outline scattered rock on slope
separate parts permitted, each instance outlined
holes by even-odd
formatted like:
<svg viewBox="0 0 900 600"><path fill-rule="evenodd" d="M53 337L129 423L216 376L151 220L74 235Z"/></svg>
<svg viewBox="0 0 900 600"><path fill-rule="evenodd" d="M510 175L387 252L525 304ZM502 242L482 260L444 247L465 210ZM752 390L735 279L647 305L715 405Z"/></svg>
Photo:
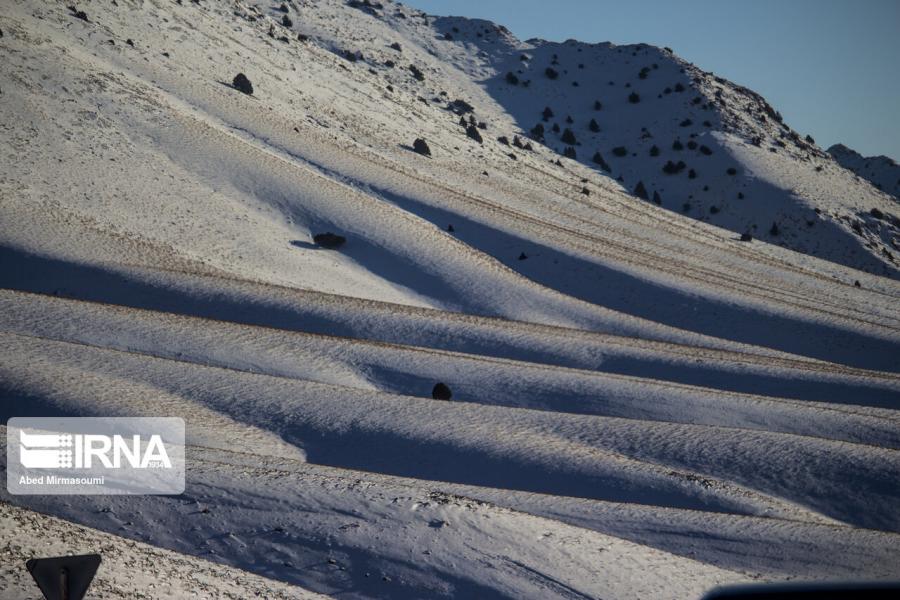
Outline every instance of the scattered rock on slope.
<svg viewBox="0 0 900 600"><path fill-rule="evenodd" d="M342 246L346 243L346 237L330 232L315 234L313 239L316 244L327 249L336 249Z"/></svg>
<svg viewBox="0 0 900 600"><path fill-rule="evenodd" d="M433 387L432 394L432 398L438 400L450 400L452 396L452 392L450 388L445 383L439 382Z"/></svg>
<svg viewBox="0 0 900 600"><path fill-rule="evenodd" d="M239 91L247 95L252 95L254 90L252 84L248 78L242 73L238 73L233 80L233 87Z"/></svg>
<svg viewBox="0 0 900 600"><path fill-rule="evenodd" d="M417 153L426 156L431 156L431 152L429 147L425 140L421 138L417 138L413 144L413 150Z"/></svg>

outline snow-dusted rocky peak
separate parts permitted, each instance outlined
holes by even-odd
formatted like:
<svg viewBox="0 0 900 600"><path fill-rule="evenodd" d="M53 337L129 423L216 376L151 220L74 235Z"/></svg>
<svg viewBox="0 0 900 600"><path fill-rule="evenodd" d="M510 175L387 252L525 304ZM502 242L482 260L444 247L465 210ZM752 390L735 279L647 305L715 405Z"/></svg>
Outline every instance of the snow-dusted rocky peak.
<svg viewBox="0 0 900 600"><path fill-rule="evenodd" d="M884 155L865 157L854 150L842 144L836 144L827 149L839 164L855 173L860 177L867 180L880 190L893 196L895 200L900 201L900 166L892 159Z"/></svg>
<svg viewBox="0 0 900 600"><path fill-rule="evenodd" d="M895 206L878 191L832 161L810 138L792 130L761 95L681 60L670 49L644 45L585 44L572 40L560 43L534 39L521 43L506 28L484 21L453 17L431 17L403 30L418 34L418 43L435 56L469 74L514 121L520 135L525 135L616 179L633 194L668 209L755 238L879 274L896 274L900 231Z"/></svg>

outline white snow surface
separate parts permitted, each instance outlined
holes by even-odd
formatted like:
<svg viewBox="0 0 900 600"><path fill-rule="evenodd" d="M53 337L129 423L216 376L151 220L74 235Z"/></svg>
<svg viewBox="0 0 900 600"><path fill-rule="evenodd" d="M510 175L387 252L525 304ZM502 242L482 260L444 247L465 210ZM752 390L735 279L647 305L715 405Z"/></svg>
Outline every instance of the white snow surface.
<svg viewBox="0 0 900 600"><path fill-rule="evenodd" d="M762 98L655 47L519 41L501 27L483 21L429 16L396 3L299 0L281 2L133 0L79 2L89 20L76 18L65 1L6 0L0 16L0 416L181 416L188 425L188 488L180 497L0 496L0 586L16 597L38 593L19 564L29 556L99 551L110 558L97 580L97 597L302 597L320 594L349 598L697 598L715 585L753 581L892 578L900 571L900 284L896 281L897 203L785 126ZM449 102L468 102L482 142L469 138ZM325 231L346 236L345 245L329 251L312 240ZM254 95L243 95L230 84L239 71L252 80ZM575 135L576 160L562 157L566 127ZM431 399L437 381L452 388L451 401ZM428 141L431 158L411 151L417 137ZM677 175L661 171L668 160L687 163ZM538 121L545 126L544 144L528 136ZM599 151L612 173L591 161ZM641 181L649 199L631 195Z"/></svg>

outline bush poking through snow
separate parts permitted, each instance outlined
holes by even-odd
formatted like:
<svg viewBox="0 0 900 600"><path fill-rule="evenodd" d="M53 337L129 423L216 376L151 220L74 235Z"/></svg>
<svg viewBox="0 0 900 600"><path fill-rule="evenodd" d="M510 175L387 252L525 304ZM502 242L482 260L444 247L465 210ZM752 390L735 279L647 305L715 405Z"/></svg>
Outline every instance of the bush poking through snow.
<svg viewBox="0 0 900 600"><path fill-rule="evenodd" d="M432 392L432 398L438 400L450 400L452 397L452 392L450 388L445 383L439 382L433 387Z"/></svg>
<svg viewBox="0 0 900 600"><path fill-rule="evenodd" d="M769 234L774 237L780 235L780 228L779 228L777 223L773 222L771 227L769 231Z"/></svg>
<svg viewBox="0 0 900 600"><path fill-rule="evenodd" d="M577 159L577 154L575 148L571 146L567 146L565 149L564 154L565 157L575 160Z"/></svg>
<svg viewBox="0 0 900 600"><path fill-rule="evenodd" d="M596 133L600 132L600 127L596 120L592 118L589 124L589 128L592 132Z"/></svg>
<svg viewBox="0 0 900 600"><path fill-rule="evenodd" d="M248 78L242 73L238 73L234 78L232 84L235 89L247 95L252 95L254 91L252 84Z"/></svg>
<svg viewBox="0 0 900 600"><path fill-rule="evenodd" d="M285 15L282 16L281 22L283 26L288 28L292 27L293 23L289 16L285 14Z"/></svg>
<svg viewBox="0 0 900 600"><path fill-rule="evenodd" d="M477 126L469 125L466 129L466 135L480 144L483 142L483 139L479 132Z"/></svg>
<svg viewBox="0 0 900 600"><path fill-rule="evenodd" d="M743 233L742 235L741 233L740 241L745 242L750 242L754 239L750 233Z"/></svg>
<svg viewBox="0 0 900 600"><path fill-rule="evenodd" d="M623 146L617 146L619 147L614 147L612 150L613 155L617 157L625 157L628 153L627 148Z"/></svg>
<svg viewBox="0 0 900 600"><path fill-rule="evenodd" d="M519 84L519 79L515 74L511 72L507 72L505 79L508 84L515 86Z"/></svg>
<svg viewBox="0 0 900 600"><path fill-rule="evenodd" d="M563 133L561 137L561 141L569 145L573 145L573 146L577 144L577 140L573 132L568 128L566 128Z"/></svg>
<svg viewBox="0 0 900 600"><path fill-rule="evenodd" d="M323 248L330 249L336 249L342 246L346 243L346 238L343 236L335 234L331 232L327 232L314 235L313 239L316 244Z"/></svg>
<svg viewBox="0 0 900 600"><path fill-rule="evenodd" d="M599 151L594 154L592 159L594 163L600 166L603 170L607 172L611 172L611 168L605 160Z"/></svg>
<svg viewBox="0 0 900 600"><path fill-rule="evenodd" d="M632 92L628 97L628 102L634 104L636 104L640 102L640 96L636 92Z"/></svg>
<svg viewBox="0 0 900 600"><path fill-rule="evenodd" d="M78 10L73 6L68 7L70 12L73 17L77 18L86 22L90 22L87 15L85 11L81 10Z"/></svg>
<svg viewBox="0 0 900 600"><path fill-rule="evenodd" d="M545 70L545 74L548 79L554 80L558 78L559 74L556 70L548 66Z"/></svg>
<svg viewBox="0 0 900 600"><path fill-rule="evenodd" d="M544 109L542 113L542 117L545 122L547 121L554 116L554 114L552 110L549 106Z"/></svg>
<svg viewBox="0 0 900 600"><path fill-rule="evenodd" d="M410 64L408 68L409 70L417 81L424 81L425 77L423 72L414 64Z"/></svg>
<svg viewBox="0 0 900 600"><path fill-rule="evenodd" d="M634 194L638 197L644 200L648 200L648 194L643 182L639 181L634 190Z"/></svg>

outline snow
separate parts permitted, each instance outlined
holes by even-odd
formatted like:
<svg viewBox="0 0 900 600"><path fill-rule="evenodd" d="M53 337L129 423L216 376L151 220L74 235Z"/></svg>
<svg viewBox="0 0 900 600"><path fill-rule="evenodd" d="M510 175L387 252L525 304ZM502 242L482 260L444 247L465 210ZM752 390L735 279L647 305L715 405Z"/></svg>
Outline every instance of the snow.
<svg viewBox="0 0 900 600"><path fill-rule="evenodd" d="M883 155L865 157L854 150L842 144L836 144L828 148L828 151L840 165L853 172L887 194L892 195L895 201L900 200L900 166L891 158Z"/></svg>
<svg viewBox="0 0 900 600"><path fill-rule="evenodd" d="M326 594L354 598L518 597L696 598L715 585L756 580L889 578L898 572L900 448L900 286L892 253L897 239L896 203L777 121L762 97L686 63L663 48L517 40L504 29L483 21L424 15L401 5L318 0L286 2L293 28L282 27L280 3L96 0L79 4L90 20L74 19L63 2L9 1L0 17L0 144L0 415L165 415L187 420L188 490L173 497L0 497L2 530L16 532L12 556L110 549L97 590L121 598L153 583L152 597ZM484 143L472 141L447 105L458 98L472 104ZM565 158L552 123L574 130L578 160ZM553 108L544 146L527 137L545 105ZM0 586L33 595L23 571L5 569ZM312 237L327 230L348 238L336 251L318 247ZM158 563L160 576L130 577L140 560ZM229 86L238 71L253 81L252 97ZM681 157L688 165L679 175L663 174L661 164ZM452 388L450 402L430 398L437 381ZM517 135L534 150L502 145L496 137ZM612 168L612 178L590 161L598 149ZM430 159L409 150L418 137L428 140ZM712 150L672 149L675 137ZM543 76L557 54L557 80ZM652 200L631 195L640 180ZM59 533L51 546L40 527ZM622 144L638 156L612 154Z"/></svg>

